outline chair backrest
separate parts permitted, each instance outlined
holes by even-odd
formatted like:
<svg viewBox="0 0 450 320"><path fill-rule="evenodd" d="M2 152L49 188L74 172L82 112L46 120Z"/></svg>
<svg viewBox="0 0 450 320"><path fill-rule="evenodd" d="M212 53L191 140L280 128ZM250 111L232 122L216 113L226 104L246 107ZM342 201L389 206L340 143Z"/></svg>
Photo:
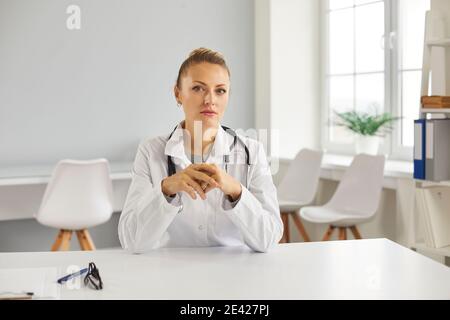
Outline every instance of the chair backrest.
<svg viewBox="0 0 450 320"><path fill-rule="evenodd" d="M364 154L357 154L354 158L350 166L345 173L330 201L324 206L333 208L337 210L346 212L357 216L369 218L375 213L378 207L381 194L384 175L384 170L385 158L383 155L375 156Z"/></svg>
<svg viewBox="0 0 450 320"><path fill-rule="evenodd" d="M305 203L309 203L313 201L315 196L318 184L323 154L323 151L317 151L305 148L298 152L295 158L290 165L286 173L278 187L278 197L280 199Z"/></svg>
<svg viewBox="0 0 450 320"><path fill-rule="evenodd" d="M70 228L71 226L75 229L84 225L96 225L108 221L113 211L113 199L112 182L110 176L109 163L105 158L85 161L73 160L63 160L58 163L55 168L48 184L39 210L35 217L39 222L45 225L62 228Z"/></svg>

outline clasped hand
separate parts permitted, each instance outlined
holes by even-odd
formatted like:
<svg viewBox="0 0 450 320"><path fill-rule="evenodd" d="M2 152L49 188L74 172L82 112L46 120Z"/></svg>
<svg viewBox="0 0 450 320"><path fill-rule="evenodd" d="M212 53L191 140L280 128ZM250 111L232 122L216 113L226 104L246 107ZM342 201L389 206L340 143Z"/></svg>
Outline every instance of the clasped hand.
<svg viewBox="0 0 450 320"><path fill-rule="evenodd" d="M242 191L240 182L238 181L216 165L212 164L203 163L201 164L193 164L181 171L173 175L162 180L161 187L163 193L168 196L172 196L181 191L183 191L189 194L191 198L195 200L197 197L197 193L204 201L206 198L206 194L211 190L217 188L219 189L233 201L239 198Z"/></svg>

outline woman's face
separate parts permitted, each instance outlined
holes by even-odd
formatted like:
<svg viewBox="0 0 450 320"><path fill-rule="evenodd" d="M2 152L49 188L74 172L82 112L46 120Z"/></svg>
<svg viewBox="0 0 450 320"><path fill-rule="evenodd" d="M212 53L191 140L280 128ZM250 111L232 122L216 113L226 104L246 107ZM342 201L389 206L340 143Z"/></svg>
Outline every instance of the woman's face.
<svg viewBox="0 0 450 320"><path fill-rule="evenodd" d="M185 115L185 120L191 127L197 121L201 121L203 130L210 128L216 128L222 118L228 103L230 85L230 81L227 70L219 65L208 63L200 63L189 67L186 74L181 79L181 88L175 86L174 91L177 102L182 104Z"/></svg>

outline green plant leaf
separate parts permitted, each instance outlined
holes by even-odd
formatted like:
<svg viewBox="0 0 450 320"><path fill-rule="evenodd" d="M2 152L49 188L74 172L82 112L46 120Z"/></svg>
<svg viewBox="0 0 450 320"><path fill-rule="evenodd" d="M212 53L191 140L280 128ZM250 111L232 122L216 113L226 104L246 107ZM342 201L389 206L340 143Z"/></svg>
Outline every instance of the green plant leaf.
<svg viewBox="0 0 450 320"><path fill-rule="evenodd" d="M400 117L394 117L389 113L386 112L381 114L372 114L365 112L349 111L341 112L333 111L337 117L336 125L345 127L349 130L357 134L371 136L377 135L382 136L392 131L393 127L392 125L394 121L402 118Z"/></svg>

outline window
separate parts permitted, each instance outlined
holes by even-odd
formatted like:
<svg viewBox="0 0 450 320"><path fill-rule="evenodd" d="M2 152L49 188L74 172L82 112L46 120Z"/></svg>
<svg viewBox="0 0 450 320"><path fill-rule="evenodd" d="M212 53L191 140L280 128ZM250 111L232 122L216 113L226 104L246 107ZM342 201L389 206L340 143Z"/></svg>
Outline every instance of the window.
<svg viewBox="0 0 450 320"><path fill-rule="evenodd" d="M423 37L425 12L429 9L431 0L324 0L324 39L323 46L324 68L323 89L324 123L328 123L322 133L324 148L335 152L353 152L353 135L343 128L334 125L334 112L353 110L379 112L389 111L403 119L396 123L394 132L386 137L381 151L394 157L407 159L412 152L413 134L413 119L417 118L419 108Z"/></svg>

